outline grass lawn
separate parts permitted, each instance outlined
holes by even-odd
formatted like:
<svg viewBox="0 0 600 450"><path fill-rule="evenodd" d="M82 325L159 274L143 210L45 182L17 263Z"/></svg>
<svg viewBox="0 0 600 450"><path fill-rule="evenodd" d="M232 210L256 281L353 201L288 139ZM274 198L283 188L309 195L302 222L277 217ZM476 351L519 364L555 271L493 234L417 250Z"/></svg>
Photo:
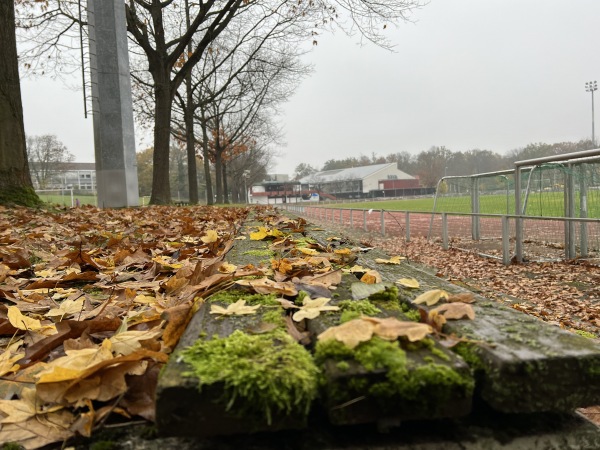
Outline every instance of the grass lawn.
<svg viewBox="0 0 600 450"><path fill-rule="evenodd" d="M38 192L38 195L41 200L47 203L63 205L71 207L71 197L69 192L65 192L63 195L59 194L50 194L42 192ZM80 205L96 205L97 199L95 195L73 195L73 203L75 206L77 198Z"/></svg>
<svg viewBox="0 0 600 450"><path fill-rule="evenodd" d="M331 206L343 208L366 209L428 212L432 212L434 207L434 196L425 198L401 199L331 204ZM562 192L531 192L527 201L527 215L533 216L564 217L564 196ZM481 195L480 200L480 213L497 214L514 214L515 206L514 196L498 195ZM446 196L438 198L435 211L440 212L471 213L471 198L467 196ZM600 218L600 201L594 196L588 195L588 217ZM575 197L576 209L576 216L579 216L579 192Z"/></svg>

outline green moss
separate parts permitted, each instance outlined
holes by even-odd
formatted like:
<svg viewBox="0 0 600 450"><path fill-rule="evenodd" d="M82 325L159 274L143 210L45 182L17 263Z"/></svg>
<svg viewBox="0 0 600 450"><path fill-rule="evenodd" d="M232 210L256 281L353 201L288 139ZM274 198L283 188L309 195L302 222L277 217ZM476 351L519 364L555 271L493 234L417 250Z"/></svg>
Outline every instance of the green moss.
<svg viewBox="0 0 600 450"><path fill-rule="evenodd" d="M398 310L398 311L402 309L398 298L398 288L395 286L388 286L382 291L377 293L370 296L369 299L372 302L377 306L387 310Z"/></svg>
<svg viewBox="0 0 600 450"><path fill-rule="evenodd" d="M598 336L590 332L589 332L582 330L575 330L574 332L579 335L590 339L596 339Z"/></svg>
<svg viewBox="0 0 600 450"><path fill-rule="evenodd" d="M252 294L245 291L237 290L224 290L216 293L209 297L208 302L216 302L228 304L232 304L239 300L245 300L247 305L280 306L276 299L278 297L274 294L262 295L264 294Z"/></svg>
<svg viewBox="0 0 600 450"><path fill-rule="evenodd" d="M262 314L262 321L269 323L274 324L280 327L285 327L285 316L281 308L277 307L278 308L273 308L269 310Z"/></svg>
<svg viewBox="0 0 600 450"><path fill-rule="evenodd" d="M455 397L469 398L474 388L474 382L470 375L459 373L450 366L433 363L433 356L427 356L420 362L409 358L397 341L391 342L375 337L369 341L361 343L353 351L338 341L332 340L317 343L315 350L315 359L318 365L324 365L327 360L334 360L337 368L341 362L357 363L373 375L362 375L357 373L353 376L333 379L326 385L327 393L333 404L341 404L359 396L366 396L374 401L385 410L393 410L400 407L409 409L416 408L423 414L434 413L437 407ZM399 398L403 399L402 406L397 403Z"/></svg>
<svg viewBox="0 0 600 450"><path fill-rule="evenodd" d="M31 207L38 207L42 205L42 203L32 187L19 187L11 186L0 190L0 205L12 206L17 205ZM13 178L4 174L0 174L3 178L8 179Z"/></svg>
<svg viewBox="0 0 600 450"><path fill-rule="evenodd" d="M364 299L362 300L346 300L339 302L337 306L339 306L342 311L356 312L360 315L375 316L382 311L374 305L371 301Z"/></svg>
<svg viewBox="0 0 600 450"><path fill-rule="evenodd" d="M309 353L283 330L276 330L270 334L248 335L238 329L227 338L214 338L210 340L199 340L182 352L183 359L192 369L183 375L197 378L199 390L206 386L221 382L224 386L224 394L221 400L228 411L233 408L242 414L263 414L270 425L273 414L307 415L312 401L317 393L317 380L318 370Z"/></svg>
<svg viewBox="0 0 600 450"><path fill-rule="evenodd" d="M310 297L309 293L305 292L307 291L299 291L297 296L294 302L295 302L295 304L300 306L303 305L303 302L306 297Z"/></svg>
<svg viewBox="0 0 600 450"><path fill-rule="evenodd" d="M421 315L418 309L409 309L408 311L404 311L404 316L409 320L416 322L420 322L421 320Z"/></svg>
<svg viewBox="0 0 600 450"><path fill-rule="evenodd" d="M452 347L452 351L460 356L469 366L473 371L481 371L486 369L478 352L478 347L474 344L465 342L461 342Z"/></svg>
<svg viewBox="0 0 600 450"><path fill-rule="evenodd" d="M445 361L450 361L450 356L443 352L443 351L436 347L432 347L430 350L433 355Z"/></svg>
<svg viewBox="0 0 600 450"><path fill-rule="evenodd" d="M22 450L25 448L19 444L15 442L8 442L1 445L0 450Z"/></svg>
<svg viewBox="0 0 600 450"><path fill-rule="evenodd" d="M337 363L336 366L340 371L347 371L350 367L349 363L346 361L341 361Z"/></svg>
<svg viewBox="0 0 600 450"><path fill-rule="evenodd" d="M118 448L119 447L117 443L113 441L96 441L98 442L93 442L90 446L90 450L113 450Z"/></svg>
<svg viewBox="0 0 600 450"><path fill-rule="evenodd" d="M356 311L346 310L348 311L343 311L340 316L340 324L345 323L350 321L361 317L361 313Z"/></svg>

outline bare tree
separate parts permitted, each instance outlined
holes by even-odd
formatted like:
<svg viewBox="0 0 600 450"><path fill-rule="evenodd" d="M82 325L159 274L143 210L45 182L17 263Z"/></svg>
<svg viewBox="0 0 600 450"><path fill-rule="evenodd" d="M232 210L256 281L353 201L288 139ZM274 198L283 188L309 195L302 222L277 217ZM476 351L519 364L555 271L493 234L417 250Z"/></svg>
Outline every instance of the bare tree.
<svg viewBox="0 0 600 450"><path fill-rule="evenodd" d="M9 204L13 203L32 206L40 202L34 191L29 171L24 130L22 101L21 96L15 30L14 0L0 0L0 204Z"/></svg>
<svg viewBox="0 0 600 450"><path fill-rule="evenodd" d="M44 135L40 136L27 136L27 151L29 164L32 176L37 186L41 189L45 189L50 181L53 173L60 169L66 163L71 162L75 159L74 155L69 152L64 144L54 135Z"/></svg>

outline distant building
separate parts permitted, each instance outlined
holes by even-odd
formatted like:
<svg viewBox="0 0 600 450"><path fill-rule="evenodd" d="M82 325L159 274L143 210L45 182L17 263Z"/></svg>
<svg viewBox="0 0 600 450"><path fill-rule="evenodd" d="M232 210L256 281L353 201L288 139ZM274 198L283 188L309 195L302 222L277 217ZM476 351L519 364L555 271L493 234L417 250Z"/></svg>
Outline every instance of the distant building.
<svg viewBox="0 0 600 450"><path fill-rule="evenodd" d="M328 196L338 198L362 198L386 196L382 191L389 189L412 189L419 188L419 179L412 176L398 169L397 163L387 163L358 167L318 172L304 177L299 180L302 190L314 190L322 196Z"/></svg>
<svg viewBox="0 0 600 450"><path fill-rule="evenodd" d="M73 162L56 164L50 167L45 167L41 164L36 162L30 162L30 169L33 183L35 189L69 189L85 191L94 191L96 188L96 178L95 163L85 163Z"/></svg>

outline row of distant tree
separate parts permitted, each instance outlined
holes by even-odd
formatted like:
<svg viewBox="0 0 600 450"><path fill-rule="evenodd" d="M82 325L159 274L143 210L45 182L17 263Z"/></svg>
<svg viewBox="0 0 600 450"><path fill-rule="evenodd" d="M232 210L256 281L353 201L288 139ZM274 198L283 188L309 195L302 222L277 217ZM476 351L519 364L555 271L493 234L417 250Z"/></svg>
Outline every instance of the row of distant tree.
<svg viewBox="0 0 600 450"><path fill-rule="evenodd" d="M414 155L404 151L381 156L374 154L370 156L363 155L347 157L342 159L329 159L320 169L304 162L295 167L294 179L298 179L320 171L340 169L370 165L397 162L400 170L419 177L422 185L426 187L434 187L442 176L450 176L469 175L511 169L516 161L593 149L597 148L591 140L582 140L577 142L563 142L551 144L541 143L532 143L526 146L512 150L504 155L493 151L477 149L454 152L444 146L434 146L429 149Z"/></svg>

